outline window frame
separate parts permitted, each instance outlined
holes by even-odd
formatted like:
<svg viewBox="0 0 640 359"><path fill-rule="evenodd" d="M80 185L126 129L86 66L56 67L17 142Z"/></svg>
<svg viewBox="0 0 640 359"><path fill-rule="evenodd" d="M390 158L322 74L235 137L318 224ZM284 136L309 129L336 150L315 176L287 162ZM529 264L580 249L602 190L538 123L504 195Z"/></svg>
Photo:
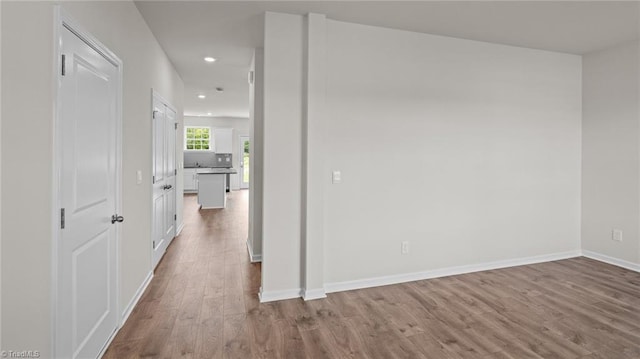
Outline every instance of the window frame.
<svg viewBox="0 0 640 359"><path fill-rule="evenodd" d="M213 129L209 126L195 126L189 125L191 126L184 126L184 133L183 140L184 138L184 143L183 147L184 151L193 152L214 152L214 140ZM195 141L197 138L188 138L189 129L196 129L207 129L209 133L209 138L205 139L198 139L201 141L208 141L209 149L195 149L197 148L189 149L187 147L189 139Z"/></svg>

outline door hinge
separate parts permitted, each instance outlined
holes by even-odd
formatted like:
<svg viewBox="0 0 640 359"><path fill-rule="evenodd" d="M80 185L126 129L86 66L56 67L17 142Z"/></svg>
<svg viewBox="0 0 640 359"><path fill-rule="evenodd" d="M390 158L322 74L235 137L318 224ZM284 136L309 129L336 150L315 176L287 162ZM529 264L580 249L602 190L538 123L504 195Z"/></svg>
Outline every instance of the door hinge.
<svg viewBox="0 0 640 359"><path fill-rule="evenodd" d="M152 184L155 184L155 176L152 176Z"/></svg>
<svg viewBox="0 0 640 359"><path fill-rule="evenodd" d="M156 117L156 113L160 111L154 110L152 113L152 118L155 119Z"/></svg>
<svg viewBox="0 0 640 359"><path fill-rule="evenodd" d="M65 54L62 54L61 59L61 75L64 76L66 75L66 58Z"/></svg>
<svg viewBox="0 0 640 359"><path fill-rule="evenodd" d="M174 214L174 221L177 221L177 214Z"/></svg>
<svg viewBox="0 0 640 359"><path fill-rule="evenodd" d="M61 229L64 229L65 227L65 208L61 208L61 213L60 217L61 223Z"/></svg>
<svg viewBox="0 0 640 359"><path fill-rule="evenodd" d="M174 126L177 131L178 125L178 123L174 123Z"/></svg>
<svg viewBox="0 0 640 359"><path fill-rule="evenodd" d="M155 248L155 241L152 241L152 246L154 250Z"/></svg>
<svg viewBox="0 0 640 359"><path fill-rule="evenodd" d="M174 169L174 175L177 175L177 169Z"/></svg>

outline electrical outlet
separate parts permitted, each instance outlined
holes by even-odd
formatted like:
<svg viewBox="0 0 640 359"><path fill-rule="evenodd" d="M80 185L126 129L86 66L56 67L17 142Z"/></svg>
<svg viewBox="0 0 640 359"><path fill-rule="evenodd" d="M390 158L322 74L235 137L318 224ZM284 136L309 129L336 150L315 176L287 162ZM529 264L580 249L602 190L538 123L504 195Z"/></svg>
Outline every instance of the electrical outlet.
<svg viewBox="0 0 640 359"><path fill-rule="evenodd" d="M409 252L409 242L407 241L403 241L401 244L401 254L408 254Z"/></svg>
<svg viewBox="0 0 640 359"><path fill-rule="evenodd" d="M622 242L623 238L623 234L622 230L618 229L613 229L612 232L612 240Z"/></svg>
<svg viewBox="0 0 640 359"><path fill-rule="evenodd" d="M137 170L136 175L136 184L140 185L142 182L142 172L141 170Z"/></svg>

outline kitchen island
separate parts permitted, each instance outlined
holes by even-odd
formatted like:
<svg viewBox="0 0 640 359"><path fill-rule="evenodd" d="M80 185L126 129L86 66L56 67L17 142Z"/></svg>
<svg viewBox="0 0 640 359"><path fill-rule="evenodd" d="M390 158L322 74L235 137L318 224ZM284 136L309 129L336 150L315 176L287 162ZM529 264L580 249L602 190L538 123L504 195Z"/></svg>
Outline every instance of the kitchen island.
<svg viewBox="0 0 640 359"><path fill-rule="evenodd" d="M221 208L226 208L226 199L227 175L238 173L234 168L203 168L197 170L198 176L198 203L202 209Z"/></svg>

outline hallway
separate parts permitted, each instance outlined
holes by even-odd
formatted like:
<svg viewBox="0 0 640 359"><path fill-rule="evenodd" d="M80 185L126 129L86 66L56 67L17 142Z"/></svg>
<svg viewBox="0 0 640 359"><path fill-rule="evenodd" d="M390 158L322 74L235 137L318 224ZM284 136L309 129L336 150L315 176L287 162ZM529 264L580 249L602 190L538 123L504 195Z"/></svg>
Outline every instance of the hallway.
<svg viewBox="0 0 640 359"><path fill-rule="evenodd" d="M171 358L183 357L204 358L222 357L223 347L228 344L228 352L248 346L248 338L241 329L247 316L245 309L248 303L257 303L260 284L260 263L250 264L246 247L248 221L248 191L232 191L229 195L226 209L198 210L196 195L184 195L184 230L173 241L156 270L151 283L131 315L110 346L104 357L111 358L148 357Z"/></svg>

